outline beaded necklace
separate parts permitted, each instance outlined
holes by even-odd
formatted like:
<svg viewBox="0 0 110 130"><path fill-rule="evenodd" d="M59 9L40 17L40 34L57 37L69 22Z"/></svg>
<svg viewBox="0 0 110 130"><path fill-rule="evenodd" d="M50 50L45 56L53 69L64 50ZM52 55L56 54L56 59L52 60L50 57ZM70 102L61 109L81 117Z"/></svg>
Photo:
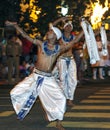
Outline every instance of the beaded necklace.
<svg viewBox="0 0 110 130"><path fill-rule="evenodd" d="M42 44L43 51L47 56L51 56L57 54L60 48L59 45L55 45L54 50L52 50L48 49L48 42L47 41Z"/></svg>
<svg viewBox="0 0 110 130"><path fill-rule="evenodd" d="M67 43L74 39L74 35L70 35L70 37L68 38L65 37L63 33L62 38L65 43Z"/></svg>

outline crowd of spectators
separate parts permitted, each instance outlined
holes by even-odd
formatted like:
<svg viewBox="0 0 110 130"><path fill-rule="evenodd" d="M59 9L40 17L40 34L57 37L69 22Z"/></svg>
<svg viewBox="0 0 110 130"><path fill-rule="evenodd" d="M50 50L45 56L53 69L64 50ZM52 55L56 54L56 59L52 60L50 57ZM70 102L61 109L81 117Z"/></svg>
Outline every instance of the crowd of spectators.
<svg viewBox="0 0 110 130"><path fill-rule="evenodd" d="M25 77L29 75L32 71L37 60L37 46L32 43L26 39L21 36L22 35L16 35L18 34L14 33L16 37L16 42L21 46L21 50L22 50L20 55L19 56L19 78L20 80ZM93 79L93 80L98 78L94 77L93 66L92 68L89 62L89 58L87 50L84 43L84 39L81 39L81 40L73 50L73 54L76 61L77 67L77 73L78 81L80 81L84 79L89 77ZM8 68L9 56L8 58L6 51L7 53L7 46L9 41L9 37L12 35L8 35L7 37L0 37L0 80L7 79L8 79L9 67ZM103 79L110 76L110 43L108 40L108 56L106 58L106 63L101 67L103 68L102 75ZM11 72L12 76L12 79L14 79L16 75L16 69L14 65L13 66L13 71Z"/></svg>
<svg viewBox="0 0 110 130"><path fill-rule="evenodd" d="M21 35L17 35L16 33L13 33L11 34L6 37L0 37L0 80L8 79L7 80L7 82L11 83L11 81L17 82L23 78L29 75L32 71L34 67L34 65L37 59L37 46L36 46L26 39L21 37ZM17 61L19 66L20 67L16 68L17 67L15 63L16 62L15 59L17 59L20 61ZM19 71L19 78L18 76L16 81L16 79L17 71ZM19 48L15 47L14 49L14 45L16 45L18 44L19 44ZM18 51L15 49L19 49L20 47L21 51ZM11 40L14 39L15 39L15 41ZM11 78L10 80L9 82L9 78ZM19 58L19 59L17 58L18 56ZM13 68L10 67L13 66ZM11 68L12 70L9 69Z"/></svg>

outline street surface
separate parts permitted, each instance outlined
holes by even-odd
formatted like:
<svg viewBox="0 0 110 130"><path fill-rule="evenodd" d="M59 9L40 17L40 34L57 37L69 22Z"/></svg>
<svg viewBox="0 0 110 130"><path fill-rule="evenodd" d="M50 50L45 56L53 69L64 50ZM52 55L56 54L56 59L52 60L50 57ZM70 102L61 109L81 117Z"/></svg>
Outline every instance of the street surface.
<svg viewBox="0 0 110 130"><path fill-rule="evenodd" d="M66 113L65 114L64 119L62 123L64 126L66 130L110 130L110 82L102 81L104 82L100 82L94 83L96 82L90 83L92 82L86 82L86 84L81 85L77 87L75 95L75 101L74 99L75 106L71 108L67 107ZM30 112L23 121L21 121L17 120L16 115L12 106L9 93L10 91L14 86L15 85L6 85L0 84L0 130L57 130L55 127L55 122L49 122L46 120L45 113L43 110L40 102L38 98L36 102Z"/></svg>

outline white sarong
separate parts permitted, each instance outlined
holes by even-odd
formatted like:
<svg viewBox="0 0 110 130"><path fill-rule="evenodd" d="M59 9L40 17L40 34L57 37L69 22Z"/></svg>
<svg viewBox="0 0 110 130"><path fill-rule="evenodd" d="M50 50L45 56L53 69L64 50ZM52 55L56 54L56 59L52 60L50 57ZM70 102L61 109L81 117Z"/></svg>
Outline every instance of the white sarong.
<svg viewBox="0 0 110 130"><path fill-rule="evenodd" d="M47 73L45 73L41 72L36 69L34 69L33 73L24 79L24 80L19 83L12 89L10 93L13 106L17 115L18 115L18 119L22 119L28 114L31 109L31 108L36 100L37 96L39 96L40 101L41 101L45 111L46 111L47 116L49 121L53 121L57 119L59 120L63 120L63 118L65 111L66 103L66 99L63 93L63 92L56 81L54 77Z"/></svg>
<svg viewBox="0 0 110 130"><path fill-rule="evenodd" d="M64 92L64 93L66 97L66 99L68 99L73 100L75 91L77 84L77 70L75 61L73 57L63 57L61 56L58 60L56 65L59 73L59 80L60 80L59 82L60 86Z"/></svg>

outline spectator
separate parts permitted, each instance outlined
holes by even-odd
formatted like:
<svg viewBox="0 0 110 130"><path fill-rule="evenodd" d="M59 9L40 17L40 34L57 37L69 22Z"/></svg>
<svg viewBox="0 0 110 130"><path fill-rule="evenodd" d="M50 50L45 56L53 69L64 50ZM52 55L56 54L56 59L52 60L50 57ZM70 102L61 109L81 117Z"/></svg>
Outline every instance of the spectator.
<svg viewBox="0 0 110 130"><path fill-rule="evenodd" d="M8 81L9 83L13 83L13 77L15 73L15 81L18 81L19 79L19 58L21 55L21 45L20 47L19 43L16 42L16 35L10 35L7 41L6 49L6 53L8 60L7 58L8 62Z"/></svg>
<svg viewBox="0 0 110 130"><path fill-rule="evenodd" d="M97 35L96 37L97 47L98 45L98 50L100 58L100 60L97 64L93 66L93 78L94 80L97 79L97 70L99 74L99 76L100 79L104 79L103 74L103 69L105 65L105 59L102 53L102 44L100 35Z"/></svg>
<svg viewBox="0 0 110 130"><path fill-rule="evenodd" d="M30 58L30 53L32 49L32 42L31 42L25 38L22 37L21 39L22 43L22 58L27 62L29 62Z"/></svg>

